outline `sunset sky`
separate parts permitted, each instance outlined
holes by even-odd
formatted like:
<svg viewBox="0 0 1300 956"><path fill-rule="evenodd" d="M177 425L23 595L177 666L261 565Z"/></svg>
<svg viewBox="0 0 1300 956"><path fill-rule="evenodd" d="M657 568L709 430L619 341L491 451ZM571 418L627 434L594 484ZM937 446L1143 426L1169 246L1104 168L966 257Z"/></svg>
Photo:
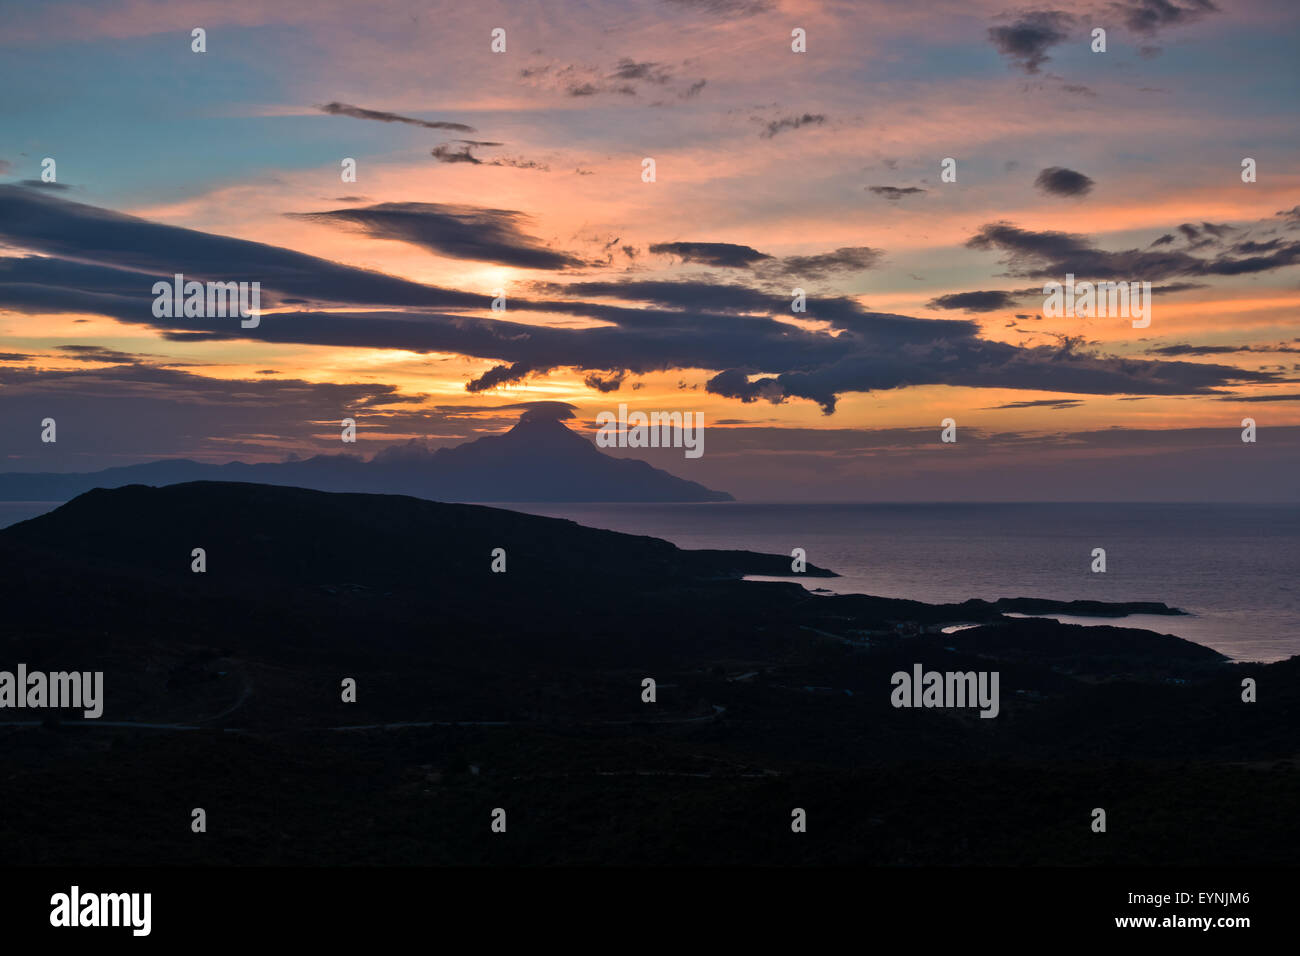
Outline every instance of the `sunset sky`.
<svg viewBox="0 0 1300 956"><path fill-rule="evenodd" d="M1291 0L1147 0L1019 7L995 1L798 3L785 0L642 0L624 3L204 2L5 3L0 42L0 444L4 471L82 471L177 455L215 462L343 452L369 454L396 440L448 445L508 428L525 402L566 401L585 432L601 410L702 411L708 430L703 458L686 461L678 449L637 457L745 498L1296 499L1300 432L1300 9ZM154 318L152 284L178 272L194 280L261 281L265 314L255 330L229 318ZM1155 290L1151 327L1135 330L1128 318L1043 317L1043 283L1086 280L1149 281ZM359 443L340 445L338 420L356 418ZM940 420L956 419L958 443L939 443ZM57 445L39 442L43 418L58 420ZM1256 446L1239 440L1245 416L1259 423ZM807 312L790 312L793 288L806 290ZM44 158L56 160L57 182L40 183ZM1107 30L1105 53L1089 49L1095 27ZM807 53L791 51L793 29L806 30ZM939 180L946 157L956 159L956 183ZM206 53L191 51L193 28L206 30ZM343 159L356 159L356 182L341 181ZM1256 160L1257 182L1241 181L1245 157ZM490 50L495 27L506 30L506 52ZM655 160L655 182L642 181L643 159Z"/></svg>

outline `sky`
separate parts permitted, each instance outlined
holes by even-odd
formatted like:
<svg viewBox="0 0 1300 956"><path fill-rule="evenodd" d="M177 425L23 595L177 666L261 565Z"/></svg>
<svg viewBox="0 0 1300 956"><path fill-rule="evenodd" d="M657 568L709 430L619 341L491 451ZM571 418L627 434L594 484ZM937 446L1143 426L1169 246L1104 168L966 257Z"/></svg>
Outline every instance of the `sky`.
<svg viewBox="0 0 1300 956"><path fill-rule="evenodd" d="M658 0L618 3L279 3L180 1L4 3L0 54L0 469L81 472L164 457L265 462L322 453L370 454L396 442L446 446L509 428L526 402L567 402L569 426L592 435L600 411L701 412L706 452L618 450L749 500L1297 500L1300 496L1300 123L1300 8L1287 0L1151 0L1018 6L998 2ZM153 284L179 273L195 281L260 281L263 315L254 329L229 316L156 317ZM1150 282L1150 325L1119 316L1045 314L1045 283ZM357 444L340 444L340 420L357 421ZM43 419L56 419L57 442L41 442ZM1242 442L1243 418L1256 422L1256 442ZM956 422L956 442L941 442L943 420Z"/></svg>

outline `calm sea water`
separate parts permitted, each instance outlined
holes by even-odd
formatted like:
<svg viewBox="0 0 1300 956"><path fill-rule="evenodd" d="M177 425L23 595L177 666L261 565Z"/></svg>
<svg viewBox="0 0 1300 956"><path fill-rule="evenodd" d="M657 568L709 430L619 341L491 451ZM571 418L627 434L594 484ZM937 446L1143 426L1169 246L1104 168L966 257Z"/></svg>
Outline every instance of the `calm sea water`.
<svg viewBox="0 0 1300 956"><path fill-rule="evenodd" d="M809 561L843 575L835 579L803 579L806 586L939 603L1024 596L1065 600L1160 601L1192 613L1190 617L1132 615L1112 623L1176 634L1241 660L1272 661L1300 654L1300 507L1269 505L1031 504L792 504L712 503L613 505L508 505L515 510L575 520L585 525L664 538L684 548L743 549L788 555L793 547L805 548ZM1092 549L1106 549L1107 573L1090 572ZM1098 619L1063 618L1078 623L1104 623Z"/></svg>
<svg viewBox="0 0 1300 956"><path fill-rule="evenodd" d="M1160 601L1192 613L1190 617L1130 616L1113 623L1176 634L1241 660L1273 661L1300 654L1300 507L1269 505L1032 504L769 504L745 503L539 505L530 503L501 506L528 513L567 518L589 526L664 538L684 548L742 549L783 554L802 546L811 562L840 573L836 579L802 579L806 586L939 603L1024 596L1065 600ZM57 506L49 503L0 503L0 527L34 516ZM1091 551L1099 546L1107 551L1107 573L1091 574ZM1103 623L1095 619L1061 618L1082 623Z"/></svg>

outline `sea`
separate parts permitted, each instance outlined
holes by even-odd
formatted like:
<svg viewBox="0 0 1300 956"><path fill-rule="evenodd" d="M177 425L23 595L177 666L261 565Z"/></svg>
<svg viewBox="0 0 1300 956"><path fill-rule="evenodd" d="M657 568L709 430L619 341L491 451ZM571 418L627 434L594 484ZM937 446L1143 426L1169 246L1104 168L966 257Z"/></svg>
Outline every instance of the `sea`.
<svg viewBox="0 0 1300 956"><path fill-rule="evenodd" d="M539 515L569 519L587 526L666 539L683 548L738 549L789 555L794 548L803 548L810 563L838 572L839 578L790 577L808 588L943 603L1006 597L1161 602L1188 612L1187 616L1141 615L1102 619L1052 615L1062 621L1137 627L1175 635L1212 648L1236 660L1270 662L1300 654L1300 506L1240 504L977 503L869 504L727 502L630 504L498 504L493 506ZM44 513L58 503L0 502L0 527ZM1092 572L1096 548L1105 549L1106 572Z"/></svg>
<svg viewBox="0 0 1300 956"><path fill-rule="evenodd" d="M809 562L839 573L839 578L797 578L806 588L953 604L972 598L1031 597L1064 600L1157 601L1187 611L1189 616L1139 615L1104 619L1052 615L1061 621L1142 628L1175 635L1212 648L1236 660L1270 662L1300 654L1300 505L1242 505L1060 503L798 504L732 502L679 504L504 505L514 510L573 520L588 526L664 538L683 548L738 549L784 554L803 547ZM1093 573L1093 551L1105 549L1106 572Z"/></svg>

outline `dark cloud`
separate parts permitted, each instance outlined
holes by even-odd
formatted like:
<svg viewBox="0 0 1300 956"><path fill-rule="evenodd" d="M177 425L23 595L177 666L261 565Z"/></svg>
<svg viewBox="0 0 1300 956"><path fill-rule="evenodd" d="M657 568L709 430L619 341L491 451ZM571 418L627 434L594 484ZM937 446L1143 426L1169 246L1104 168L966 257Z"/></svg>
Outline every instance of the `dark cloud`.
<svg viewBox="0 0 1300 956"><path fill-rule="evenodd" d="M1129 30L1145 35L1153 35L1162 29L1196 22L1211 13L1219 12L1219 8L1210 0L1124 0L1109 4L1122 18Z"/></svg>
<svg viewBox="0 0 1300 956"><path fill-rule="evenodd" d="M292 218L332 224L349 224L359 227L372 237L409 242L446 257L540 269L558 269L586 265L584 261L568 254L548 249L521 228L527 217L516 211L431 203L384 203L370 206L313 213L289 214Z"/></svg>
<svg viewBox="0 0 1300 956"><path fill-rule="evenodd" d="M891 201L896 201L906 196L911 195L924 194L926 190L916 187L874 186L870 186L866 188L871 192L884 198Z"/></svg>
<svg viewBox="0 0 1300 956"><path fill-rule="evenodd" d="M509 157L486 160L474 155L473 149L478 148L498 147L505 144L497 142L465 140L458 140L454 142L462 145L458 148L452 144L442 144L431 150L431 155L441 163L463 163L478 165L532 169L549 172L550 167L543 163L518 157Z"/></svg>
<svg viewBox="0 0 1300 956"><path fill-rule="evenodd" d="M1035 186L1046 194L1060 196L1082 196L1088 194L1094 185L1094 181L1084 174L1062 167L1049 167L1042 170L1035 179Z"/></svg>
<svg viewBox="0 0 1300 956"><path fill-rule="evenodd" d="M696 242L671 242L651 244L648 251L653 254L675 255L684 261L725 268L748 268L751 264L773 258L748 246L728 243Z"/></svg>
<svg viewBox="0 0 1300 956"><path fill-rule="evenodd" d="M762 377L751 381L750 376L745 370L731 369L717 374L706 383L706 390L711 393L738 399L745 403L751 403L762 399L777 404L783 402L788 396L780 381L774 377Z"/></svg>
<svg viewBox="0 0 1300 956"><path fill-rule="evenodd" d="M481 166L482 161L471 154L471 148L465 144L458 149L450 144L442 144L431 150L431 155L441 163L467 163Z"/></svg>
<svg viewBox="0 0 1300 956"><path fill-rule="evenodd" d="M1287 401L1300 401L1300 393L1275 394L1267 394L1247 396L1224 396L1219 399L1225 401L1260 403Z"/></svg>
<svg viewBox="0 0 1300 956"><path fill-rule="evenodd" d="M668 83L672 78L672 73L665 65L655 62L638 62L628 58L621 59L616 68L610 75L610 79L627 80L642 80L661 85Z"/></svg>
<svg viewBox="0 0 1300 956"><path fill-rule="evenodd" d="M713 15L740 16L749 16L769 11L774 7L772 0L663 0L670 6L681 9L701 12Z"/></svg>
<svg viewBox="0 0 1300 956"><path fill-rule="evenodd" d="M637 89L632 83L610 84L600 84L589 82L574 82L567 87L566 91L569 96L576 97L585 97L610 92L626 96L637 96Z"/></svg>
<svg viewBox="0 0 1300 956"><path fill-rule="evenodd" d="M1222 239L1236 231L1231 227L1225 224L1218 225L1208 222L1202 222L1199 226L1191 223L1184 223L1178 226L1177 230L1182 234L1191 249L1199 249L1219 245Z"/></svg>
<svg viewBox="0 0 1300 956"><path fill-rule="evenodd" d="M966 244L969 248L997 250L1004 254L1004 261L1015 275L1047 278L1062 277L1067 273L1098 279L1154 281L1181 276L1237 275L1264 272L1300 262L1300 241L1285 243L1268 254L1236 258L1226 253L1203 259L1183 251L1146 251L1134 249L1114 252L1098 249L1086 236L1056 231L1029 231L1005 222L985 224ZM1180 231L1200 235L1196 227L1184 223Z"/></svg>
<svg viewBox="0 0 1300 956"><path fill-rule="evenodd" d="M943 295L930 300L928 307L947 310L963 310L969 313L979 313L997 311L1013 307L1016 303L1017 294L1012 292L995 291L976 291Z"/></svg>
<svg viewBox="0 0 1300 956"><path fill-rule="evenodd" d="M1300 226L1300 205L1292 207L1290 210L1285 210L1275 213L1275 216L1282 218L1293 227Z"/></svg>
<svg viewBox="0 0 1300 956"><path fill-rule="evenodd" d="M520 417L520 422L553 421L563 421L575 418L576 406L569 403L558 401L538 401L534 402L520 403L514 405L500 406L505 409L518 408L524 410L524 414Z"/></svg>
<svg viewBox="0 0 1300 956"><path fill-rule="evenodd" d="M634 280L630 281L588 281L569 283L536 283L532 287L542 294L651 303L665 311L597 306L589 302L579 305L587 314L620 324L650 327L678 327L692 315L701 317L698 327L700 331L725 327L740 330L755 328L752 316L789 315L791 299L785 294L774 294L739 284L708 281ZM841 328L853 328L870 321L878 331L888 327L894 319L907 324L921 322L933 329L942 329L945 334L974 334L978 327L965 320L923 320L870 312L852 298L830 295L809 298L807 317L830 322ZM824 256L809 256L809 260L822 260Z"/></svg>
<svg viewBox="0 0 1300 956"><path fill-rule="evenodd" d="M1029 74L1038 74L1040 65L1049 60L1048 50L1068 39L1068 32L1074 21L1074 17L1059 11L1033 11L1021 14L1011 25L992 27L988 29L988 35L995 48L1013 64Z"/></svg>
<svg viewBox="0 0 1300 956"><path fill-rule="evenodd" d="M221 340L230 338L229 334L224 332L180 332L165 330L160 333L166 341L190 343Z"/></svg>
<svg viewBox="0 0 1300 956"><path fill-rule="evenodd" d="M1085 402L1075 399L1046 399L1040 400L1014 402L988 408L987 410L999 410L1044 407L1055 409L1061 409L1082 406Z"/></svg>
<svg viewBox="0 0 1300 956"><path fill-rule="evenodd" d="M1237 345L1239 346L1174 344L1166 346L1152 347L1146 350L1147 354L1155 354L1165 356L1193 356L1244 353L1300 353L1300 348L1284 344L1268 346Z"/></svg>
<svg viewBox="0 0 1300 956"><path fill-rule="evenodd" d="M839 310L810 304L808 317L827 320L838 330L837 336L808 331L768 318L654 311L647 327L634 325L588 329L549 328L504 321L423 313L281 313L265 317L255 337L260 341L447 352L505 360L466 385L469 392L480 392L560 367L595 369L624 368L636 374L680 368L720 368L724 371L708 387L710 391L748 401L808 399L831 414L840 394L934 384L1033 389L1072 393L1206 394L1229 382L1272 382L1276 375L1214 365L1107 358L1054 347L1024 348L980 340L968 323L914 319L904 316L862 312L848 322L830 318ZM764 372L756 383L738 387L739 378ZM228 336L253 337L241 330L231 329ZM172 322L197 324L209 320L183 319ZM5 286L0 285L0 303L4 303Z"/></svg>
<svg viewBox="0 0 1300 956"><path fill-rule="evenodd" d="M842 247L828 253L790 256L780 259L780 269L785 275L815 279L821 279L836 275L845 275L867 270L875 266L884 256L883 250L866 247Z"/></svg>
<svg viewBox="0 0 1300 956"><path fill-rule="evenodd" d="M73 344L56 346L56 350L67 353L66 357L76 361L91 362L101 362L119 364L132 364L149 358L149 356L139 355L124 352L95 345Z"/></svg>
<svg viewBox="0 0 1300 956"><path fill-rule="evenodd" d="M38 179L27 179L20 181L20 185L33 188L60 191L66 191L72 188L69 185L57 182L49 182Z"/></svg>
<svg viewBox="0 0 1300 956"><path fill-rule="evenodd" d="M677 100L689 99L699 94L707 82L701 78L689 83L679 79L667 63L652 61L638 61L624 56L612 68L576 63L554 62L530 65L521 69L518 76L532 86L560 93L570 97L581 98L612 94L625 97L637 97L641 91L674 95ZM666 106L674 100L661 98L647 105Z"/></svg>
<svg viewBox="0 0 1300 956"><path fill-rule="evenodd" d="M603 393L618 391L627 376L626 370L618 370L610 374L603 375L593 372L584 377L584 382L588 387Z"/></svg>
<svg viewBox="0 0 1300 956"><path fill-rule="evenodd" d="M531 283L532 297L513 297L511 311L556 314L601 322L596 326L559 326L432 310L460 306L487 313L487 297L430 287L320 260L275 247L162 225L10 187L0 187L0 238L21 248L37 247L49 255L0 258L0 308L29 313L87 313L154 328L165 336L218 337L272 343L403 350L470 356L494 364L465 387L475 393L558 368L632 375L694 368L714 373L707 389L745 401L811 400L831 414L841 394L932 384L1046 391L1062 394L1165 395L1214 394L1223 387L1283 381L1278 373L1208 363L1124 358L1089 352L1074 341L1030 348L981 339L979 325L967 319L926 319L871 311L849 296L810 296L802 318L826 324L822 329L793 323L789 296L717 281ZM151 282L177 271L205 279L262 280L279 293L332 302L330 311L270 311L255 330L228 319L198 317L154 318L149 307ZM1078 237L1065 237L1064 249L1078 252ZM1040 234L1026 233L1037 249Z"/></svg>
<svg viewBox="0 0 1300 956"><path fill-rule="evenodd" d="M915 343L901 347L906 361L872 347L855 348L841 360L813 368L801 368L749 380L758 368L737 366L714 377L706 387L712 392L748 402L763 399L776 403L799 397L817 402L827 414L833 413L840 393L851 391L879 391L923 384L987 387L998 380L1006 387L1080 394L1213 394L1218 387L1241 378L1272 382L1274 374L1221 367L1202 377L1195 370L1206 366L1179 362L1146 362L1086 353L1067 346L1023 347L976 339L958 340L935 340L925 345ZM850 341L863 342L856 335Z"/></svg>
<svg viewBox="0 0 1300 956"><path fill-rule="evenodd" d="M318 107L321 111L329 114L385 122L407 124L429 129L468 132L475 132L474 127L459 123L439 121L425 121L389 112L372 110L337 102L332 102Z"/></svg>
<svg viewBox="0 0 1300 956"><path fill-rule="evenodd" d="M823 125L827 118L821 114L810 114L806 113L799 116L789 116L767 122L765 128L760 134L760 138L771 138L786 130L798 129L805 126L814 125Z"/></svg>
<svg viewBox="0 0 1300 956"><path fill-rule="evenodd" d="M9 281L10 295L37 304L53 295L71 305L96 299L114 315L148 309L152 282L180 273L201 281L262 281L264 306L284 295L308 301L407 307L482 307L483 296L429 286L376 272L351 267L279 247L162 224L15 186L0 185L0 239L15 247L43 253L45 257L13 257L0 260L0 281Z"/></svg>
<svg viewBox="0 0 1300 956"><path fill-rule="evenodd" d="M1284 240L1274 239L1264 242L1248 240L1233 244L1232 251L1238 254L1253 254L1265 252L1271 252L1286 246Z"/></svg>
<svg viewBox="0 0 1300 956"><path fill-rule="evenodd" d="M549 165L539 162L516 157L507 157L490 161L487 165L517 168L524 169L531 169L546 172L550 171Z"/></svg>
<svg viewBox="0 0 1300 956"><path fill-rule="evenodd" d="M575 418L578 406L567 402L552 400L540 400L496 405L440 405L433 408L434 413L450 418L462 417L472 420L487 419L495 423L504 423L513 424L516 420L514 415L501 416L494 413L524 411L533 420L546 420L563 421Z"/></svg>
<svg viewBox="0 0 1300 956"><path fill-rule="evenodd" d="M1239 346L1211 346L1207 345L1197 346L1186 344L1176 344L1167 346L1153 347L1146 350L1147 354L1157 354L1167 356L1204 355L1226 354L1250 350L1245 347Z"/></svg>
<svg viewBox="0 0 1300 956"><path fill-rule="evenodd" d="M544 374L557 366L551 365L540 365L535 363L522 361L506 365L498 365L465 384L468 392L475 393L491 390L501 385L519 382L534 374Z"/></svg>

